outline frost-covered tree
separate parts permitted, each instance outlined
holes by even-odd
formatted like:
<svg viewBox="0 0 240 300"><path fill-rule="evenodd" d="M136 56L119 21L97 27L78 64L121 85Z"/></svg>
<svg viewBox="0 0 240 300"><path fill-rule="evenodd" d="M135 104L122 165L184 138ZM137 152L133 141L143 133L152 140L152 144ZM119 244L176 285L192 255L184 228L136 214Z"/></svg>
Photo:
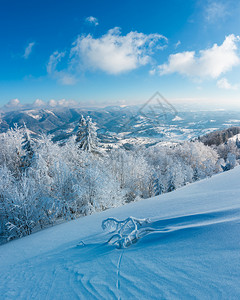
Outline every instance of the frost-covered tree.
<svg viewBox="0 0 240 300"><path fill-rule="evenodd" d="M97 136L97 129L96 125L88 115L86 121L82 115L79 123L76 139L76 143L78 144L79 149L90 152L97 152L97 145L98 141Z"/></svg>
<svg viewBox="0 0 240 300"><path fill-rule="evenodd" d="M41 203L40 198L41 196L39 191L36 187L35 181L24 174L19 182L18 180L12 190L8 189L5 195L5 199L4 200L7 207L7 222L4 224L8 232L8 239L16 238L31 234L33 230L38 224L40 219Z"/></svg>
<svg viewBox="0 0 240 300"><path fill-rule="evenodd" d="M236 159L236 155L235 154L230 152L229 154L228 152L226 163L225 165L222 165L222 169L223 171L227 171L231 169L232 169L238 165L238 163Z"/></svg>
<svg viewBox="0 0 240 300"><path fill-rule="evenodd" d="M5 225L9 222L10 218L9 209L10 211L10 206L7 200L8 193L14 189L16 182L16 180L9 169L5 166L1 166L0 169L0 236L5 239L9 237L9 233Z"/></svg>
<svg viewBox="0 0 240 300"><path fill-rule="evenodd" d="M198 171L198 169L196 166L193 170L193 181L198 181L200 179Z"/></svg>
<svg viewBox="0 0 240 300"><path fill-rule="evenodd" d="M23 155L22 146L22 138L24 133L23 128L21 128L16 125L13 128L9 130L5 133L0 134L0 166L6 166L12 173L15 177L19 177L20 176L21 156Z"/></svg>
<svg viewBox="0 0 240 300"><path fill-rule="evenodd" d="M175 190L176 189L175 184L175 180L173 179L175 179L173 174L172 173L169 177L167 189L167 192L171 192Z"/></svg>
<svg viewBox="0 0 240 300"><path fill-rule="evenodd" d="M207 176L212 176L215 172L216 174L217 170L216 165L219 158L219 157L216 151L210 147L209 146L205 146L203 143L199 142L185 142L180 144L179 144L175 147L174 152L174 156L178 157L178 161L185 165L190 165L193 170L197 171L199 178L200 179L205 178Z"/></svg>
<svg viewBox="0 0 240 300"><path fill-rule="evenodd" d="M219 166L216 166L218 160L218 156L215 150L197 141L193 142L176 143L167 145L168 144L161 145L161 144L148 148L145 152L146 159L149 165L161 180L163 186L163 190L168 192L186 184L205 177L210 176L219 171Z"/></svg>
<svg viewBox="0 0 240 300"><path fill-rule="evenodd" d="M128 151L124 149L118 149L110 151L106 159L106 163L109 169L113 174L113 175L120 183L120 187L126 191L126 197L128 202L132 201L139 197L140 198L146 198L151 196L151 192L149 189L150 183L152 179L151 172L147 163L143 155L140 151Z"/></svg>
<svg viewBox="0 0 240 300"><path fill-rule="evenodd" d="M153 186L154 196L156 196L160 195L164 192L164 188L162 183L160 179L155 172L154 177Z"/></svg>
<svg viewBox="0 0 240 300"><path fill-rule="evenodd" d="M84 147L84 143L86 134L86 121L82 114L81 117L79 121L78 128L76 136L76 143L77 143L79 148L82 149Z"/></svg>
<svg viewBox="0 0 240 300"><path fill-rule="evenodd" d="M113 176L110 170L105 167L104 161L98 160L93 160L86 168L81 184L82 204L81 202L80 212L86 215L96 211L100 211L112 207L116 207L121 205L125 202L124 191L120 186L120 182ZM77 189L77 186L74 188Z"/></svg>
<svg viewBox="0 0 240 300"><path fill-rule="evenodd" d="M229 153L231 153L235 155L238 160L240 157L240 149L237 144L237 142L231 139L227 141L227 142L216 147L216 149L220 157L221 158L222 158L226 161L227 161L227 157Z"/></svg>
<svg viewBox="0 0 240 300"><path fill-rule="evenodd" d="M32 161L34 156L34 144L29 134L29 132L27 128L25 122L24 124L24 132L25 130L24 137L22 143L22 149L24 154L21 157L21 169L24 171L31 166Z"/></svg>
<svg viewBox="0 0 240 300"><path fill-rule="evenodd" d="M53 180L51 186L51 196L55 201L57 212L56 212L58 217L68 220L74 218L74 214L76 211L76 203L74 195L74 191L73 186L75 182L75 176L71 172L68 166L63 162L57 161L54 167Z"/></svg>

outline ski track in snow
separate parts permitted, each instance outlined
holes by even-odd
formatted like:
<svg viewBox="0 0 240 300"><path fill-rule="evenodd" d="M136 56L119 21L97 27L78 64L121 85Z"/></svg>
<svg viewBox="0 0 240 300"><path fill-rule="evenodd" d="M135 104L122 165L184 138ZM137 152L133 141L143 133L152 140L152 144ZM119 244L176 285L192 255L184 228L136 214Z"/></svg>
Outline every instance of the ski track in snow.
<svg viewBox="0 0 240 300"><path fill-rule="evenodd" d="M102 233L100 227L92 234L84 238L80 234L78 240L74 239L62 243L43 253L20 258L13 263L4 263L4 254L7 258L7 249L18 251L18 244L20 240L0 247L0 299L37 299L158 299L240 299L240 235L240 188L236 179L235 190L229 191L229 186L226 192L221 191L215 195L211 189L205 202L196 202L196 208L192 210L184 209L184 205L189 205L187 194L184 202L180 197L184 190L176 191L175 196L180 195L175 201L162 203L166 206L174 204L175 214L167 213L161 217L161 209L156 207L152 208L157 212L151 219L151 223L141 227L152 228L151 232L129 248L119 249L107 244L110 234ZM140 207L142 218L149 208L149 199L144 207L144 201L122 209L129 215L133 215L134 207ZM105 212L92 217L92 219L102 221L106 216L110 216L112 212ZM223 175L213 178L215 182L220 181L219 186L223 189L225 180ZM198 185L202 191L203 181L188 188L195 193ZM29 237L29 241L37 239L38 233ZM174 199L174 192L165 198ZM240 169L234 172L240 177ZM209 186L213 186L210 181L205 181ZM78 244L82 239L85 244Z"/></svg>

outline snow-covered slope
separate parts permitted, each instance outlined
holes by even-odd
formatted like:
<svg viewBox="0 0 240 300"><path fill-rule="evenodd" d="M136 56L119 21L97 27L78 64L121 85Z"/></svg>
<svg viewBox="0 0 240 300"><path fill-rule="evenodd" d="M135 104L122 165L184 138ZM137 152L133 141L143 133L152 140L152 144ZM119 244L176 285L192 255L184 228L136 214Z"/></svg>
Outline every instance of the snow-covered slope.
<svg viewBox="0 0 240 300"><path fill-rule="evenodd" d="M240 166L233 170L190 185L171 193L127 205L117 209L113 209L53 227L22 239L11 242L0 247L0 299L134 299L240 299ZM121 220L131 216L142 218L150 218L151 224L147 225L159 231L146 236L128 248L124 249L118 249L106 243L111 235L102 231L101 223L105 218L114 216Z"/></svg>

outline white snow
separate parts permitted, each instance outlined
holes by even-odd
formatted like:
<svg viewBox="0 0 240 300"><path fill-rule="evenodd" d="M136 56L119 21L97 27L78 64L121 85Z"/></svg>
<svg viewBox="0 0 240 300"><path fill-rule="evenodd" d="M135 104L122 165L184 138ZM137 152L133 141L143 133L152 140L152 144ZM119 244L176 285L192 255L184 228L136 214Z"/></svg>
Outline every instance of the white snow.
<svg viewBox="0 0 240 300"><path fill-rule="evenodd" d="M211 178L186 186L168 194L126 205L116 209L112 209L50 228L21 239L13 241L0 247L0 299L7 299L187 299L240 299L240 210L240 166L231 171L219 174ZM106 244L112 235L102 230L101 225L103 220L111 217L123 220L131 216L142 219L149 218L150 222L146 226L156 230L125 249L118 249L113 245Z"/></svg>
<svg viewBox="0 0 240 300"><path fill-rule="evenodd" d="M52 115L56 117L56 115L50 110L45 109L45 113L46 111L47 113Z"/></svg>
<svg viewBox="0 0 240 300"><path fill-rule="evenodd" d="M227 122L232 123L239 123L240 121L240 120L232 119Z"/></svg>
<svg viewBox="0 0 240 300"><path fill-rule="evenodd" d="M171 120L174 121L180 121L184 119L179 116L176 116L176 117Z"/></svg>
<svg viewBox="0 0 240 300"><path fill-rule="evenodd" d="M227 140L229 140L235 142L237 142L235 141L240 139L240 134L237 134L232 137Z"/></svg>
<svg viewBox="0 0 240 300"><path fill-rule="evenodd" d="M37 110L29 110L25 112L31 117L37 120L40 120L41 118L41 116L39 115Z"/></svg>

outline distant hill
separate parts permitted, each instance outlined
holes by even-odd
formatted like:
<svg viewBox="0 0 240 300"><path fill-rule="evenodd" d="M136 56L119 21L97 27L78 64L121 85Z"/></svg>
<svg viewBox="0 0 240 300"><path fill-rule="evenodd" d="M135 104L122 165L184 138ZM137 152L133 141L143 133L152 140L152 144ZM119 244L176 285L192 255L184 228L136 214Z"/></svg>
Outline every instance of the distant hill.
<svg viewBox="0 0 240 300"><path fill-rule="evenodd" d="M1 110L0 117L0 133L5 132L16 124L20 127L25 123L31 132L36 136L42 133L53 135L53 141L59 141L64 140L75 134L77 129L79 119L81 115L86 116L90 116L99 128L98 135L101 141L105 143L115 144L120 143L124 140L131 143L149 144L158 141L176 141L189 140L201 136L201 140L206 144L212 144L224 142L229 136L239 133L240 120L238 120L239 112L229 111L166 111L162 111L151 106L109 106L104 108L65 108L53 107L37 108L33 107L25 108L20 108L14 111ZM232 129L228 129L218 136L217 130L225 129L232 126ZM208 135L208 133L215 131L215 133Z"/></svg>
<svg viewBox="0 0 240 300"><path fill-rule="evenodd" d="M217 146L226 142L231 138L234 136L239 134L240 132L240 126L235 126L222 130L218 130L205 135L199 138L200 141L209 146L215 145Z"/></svg>

